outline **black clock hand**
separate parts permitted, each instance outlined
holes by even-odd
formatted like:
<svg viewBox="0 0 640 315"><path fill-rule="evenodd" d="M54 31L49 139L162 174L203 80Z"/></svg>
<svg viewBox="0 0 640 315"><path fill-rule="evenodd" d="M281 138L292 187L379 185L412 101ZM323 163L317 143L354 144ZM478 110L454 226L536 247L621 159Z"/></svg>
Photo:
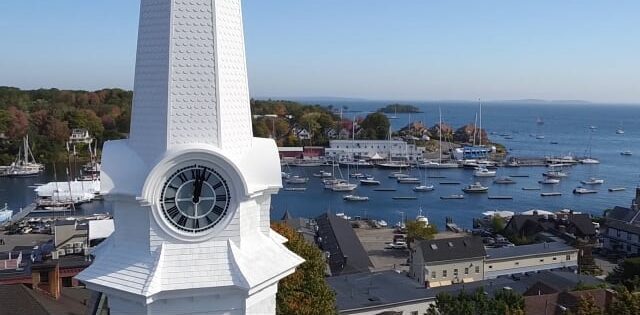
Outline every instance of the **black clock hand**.
<svg viewBox="0 0 640 315"><path fill-rule="evenodd" d="M201 178L196 178L194 182L193 203L198 203L199 201L202 189L203 182Z"/></svg>

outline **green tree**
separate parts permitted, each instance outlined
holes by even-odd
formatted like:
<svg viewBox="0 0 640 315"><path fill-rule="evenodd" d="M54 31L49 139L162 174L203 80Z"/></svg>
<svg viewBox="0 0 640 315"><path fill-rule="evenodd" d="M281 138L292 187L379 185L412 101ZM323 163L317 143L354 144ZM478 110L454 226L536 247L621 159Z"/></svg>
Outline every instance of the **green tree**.
<svg viewBox="0 0 640 315"><path fill-rule="evenodd" d="M640 314L640 295L632 293L625 286L621 286L616 289L615 299L610 305L606 312L609 315L635 315Z"/></svg>
<svg viewBox="0 0 640 315"><path fill-rule="evenodd" d="M510 290L499 290L494 294L494 298L489 298L486 293L482 288L478 288L472 295L464 291L454 296L445 292L437 295L435 304L431 305L427 312L428 315L524 315L524 298L520 295Z"/></svg>
<svg viewBox="0 0 640 315"><path fill-rule="evenodd" d="M387 139L390 126L390 122L385 114L377 112L367 115L361 123L361 127L366 131L367 136L373 136L372 140L375 139L382 140Z"/></svg>
<svg viewBox="0 0 640 315"><path fill-rule="evenodd" d="M432 239L437 232L437 227L433 224L426 224L423 222L415 220L406 221L407 239L409 245L417 240L427 240Z"/></svg>
<svg viewBox="0 0 640 315"><path fill-rule="evenodd" d="M277 301L277 314L288 315L288 314L311 315L335 314L335 296L333 292L327 284L324 277L325 263L323 253L316 247L312 244L308 243L299 233L284 224L277 223L272 225L272 229L288 239L286 247L306 260L298 267L295 273L281 280L278 286Z"/></svg>
<svg viewBox="0 0 640 315"><path fill-rule="evenodd" d="M628 258L624 260L617 266L614 269L607 278L607 282L608 281L615 284L621 284L625 286L629 291L635 291L640 290L640 257L636 257L634 258Z"/></svg>
<svg viewBox="0 0 640 315"><path fill-rule="evenodd" d="M599 308L596 304L595 299L591 294L585 294L580 297L578 305L577 315L603 315L603 310Z"/></svg>
<svg viewBox="0 0 640 315"><path fill-rule="evenodd" d="M491 222L491 226L493 230L494 233L501 233L504 229L506 225L505 219L499 216L495 215L492 218Z"/></svg>

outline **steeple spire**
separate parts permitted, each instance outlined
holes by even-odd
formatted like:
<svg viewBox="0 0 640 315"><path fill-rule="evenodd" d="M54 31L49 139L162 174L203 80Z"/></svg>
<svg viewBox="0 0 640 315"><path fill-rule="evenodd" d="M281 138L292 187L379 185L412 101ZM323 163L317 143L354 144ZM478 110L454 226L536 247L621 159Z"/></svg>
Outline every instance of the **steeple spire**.
<svg viewBox="0 0 640 315"><path fill-rule="evenodd" d="M194 143L204 143L216 146L232 155L239 155L252 145L251 122L241 7L240 0L142 0L141 5L134 89L134 96L130 143L146 161L154 160L165 151L179 145Z"/></svg>

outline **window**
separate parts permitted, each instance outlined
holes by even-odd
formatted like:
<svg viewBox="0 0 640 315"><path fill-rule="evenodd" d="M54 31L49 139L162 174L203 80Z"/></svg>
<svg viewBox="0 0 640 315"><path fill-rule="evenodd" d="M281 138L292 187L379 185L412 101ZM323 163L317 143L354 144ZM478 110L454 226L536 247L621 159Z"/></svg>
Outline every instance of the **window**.
<svg viewBox="0 0 640 315"><path fill-rule="evenodd" d="M447 277L447 270L443 270L442 273L442 277Z"/></svg>
<svg viewBox="0 0 640 315"><path fill-rule="evenodd" d="M517 266L519 265L519 262L517 262L513 263Z"/></svg>
<svg viewBox="0 0 640 315"><path fill-rule="evenodd" d="M540 259L539 262L544 262L544 259Z"/></svg>
<svg viewBox="0 0 640 315"><path fill-rule="evenodd" d="M465 268L464 270L464 274L467 275L469 274L469 268Z"/></svg>
<svg viewBox="0 0 640 315"><path fill-rule="evenodd" d="M491 265L489 265L488 268L491 269L494 267Z"/></svg>
<svg viewBox="0 0 640 315"><path fill-rule="evenodd" d="M475 268L475 273L480 273L480 268L481 267L477 266Z"/></svg>
<svg viewBox="0 0 640 315"><path fill-rule="evenodd" d="M632 234L631 233L627 233L627 240L631 240L632 238Z"/></svg>
<svg viewBox="0 0 640 315"><path fill-rule="evenodd" d="M566 261L571 260L571 255L566 255L566 260L568 260Z"/></svg>
<svg viewBox="0 0 640 315"><path fill-rule="evenodd" d="M555 261L558 259L555 257L551 258Z"/></svg>
<svg viewBox="0 0 640 315"><path fill-rule="evenodd" d="M432 272L431 273L431 278L434 279L438 276L437 275L435 271L434 271Z"/></svg>
<svg viewBox="0 0 640 315"><path fill-rule="evenodd" d="M453 271L453 275L456 276L458 276L458 269L454 269Z"/></svg>

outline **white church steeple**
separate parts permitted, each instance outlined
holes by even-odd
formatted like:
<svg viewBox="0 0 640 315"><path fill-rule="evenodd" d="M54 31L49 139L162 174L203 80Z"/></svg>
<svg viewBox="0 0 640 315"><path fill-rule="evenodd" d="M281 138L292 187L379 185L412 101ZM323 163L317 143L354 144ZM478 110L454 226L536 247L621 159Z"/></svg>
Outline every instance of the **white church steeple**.
<svg viewBox="0 0 640 315"><path fill-rule="evenodd" d="M191 143L208 143L237 154L244 152L251 144L252 135L242 18L240 1L182 0L173 1L143 0L141 6L135 82L133 117L130 139L144 159L151 158L176 145Z"/></svg>
<svg viewBox="0 0 640 315"><path fill-rule="evenodd" d="M270 229L270 197L282 187L279 158L276 145L272 139L253 138L252 131L240 0L141 0L141 6L130 139L105 142L102 155L101 192L113 204L115 232L96 249L94 263L77 276L89 288L107 294L111 314L274 314L278 281L292 273L303 260L283 246L285 239Z"/></svg>

